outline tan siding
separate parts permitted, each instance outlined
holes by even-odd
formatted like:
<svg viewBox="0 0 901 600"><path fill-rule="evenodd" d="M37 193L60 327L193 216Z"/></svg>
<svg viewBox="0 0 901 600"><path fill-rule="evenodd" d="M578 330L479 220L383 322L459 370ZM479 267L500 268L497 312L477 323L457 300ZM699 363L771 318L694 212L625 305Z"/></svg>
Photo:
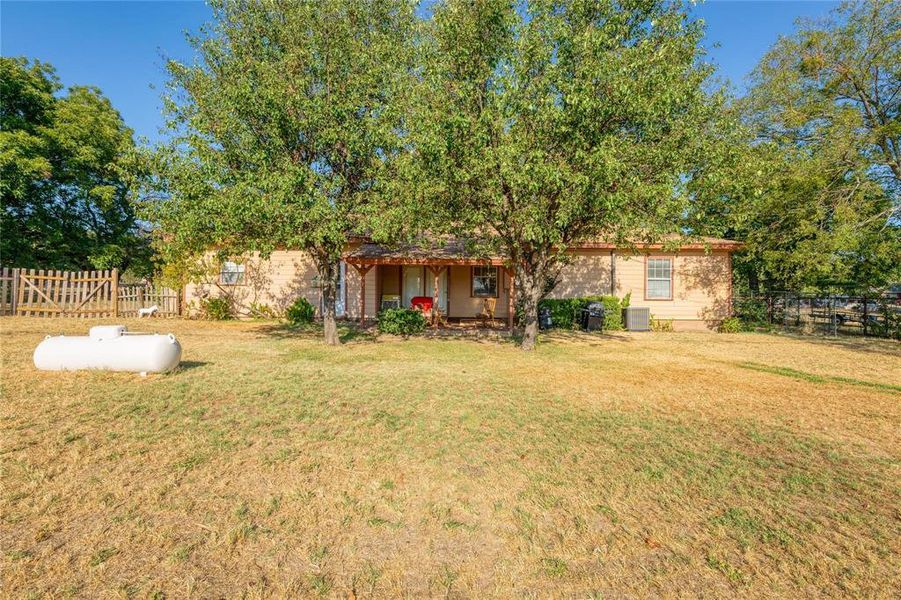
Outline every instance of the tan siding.
<svg viewBox="0 0 901 600"><path fill-rule="evenodd" d="M727 252L681 251L675 254L655 253L648 256L668 256L674 258L673 300L645 300L645 267L647 256L641 255L628 257L618 257L616 266L617 295L621 297L631 291L631 306L650 307L651 312L656 318L680 321L702 321L711 325L729 315L731 273L729 266L729 256Z"/></svg>
<svg viewBox="0 0 901 600"><path fill-rule="evenodd" d="M261 260L257 253L244 260L245 268L245 279L243 285L227 286L219 284L217 267L211 263L210 273L204 281L188 285L185 292L187 302L196 309L200 298L206 294L213 297L231 295L240 314L246 314L251 303L255 303L265 305L280 313L298 297L303 296L319 310L320 296L316 283L317 272L314 264L307 254L300 251L274 251L268 260Z"/></svg>
<svg viewBox="0 0 901 600"><path fill-rule="evenodd" d="M481 311L484 303L482 298L475 298L471 296L471 268L467 266L451 266L449 276L449 316L453 318L475 318ZM507 318L508 300L509 280L504 270L499 269L499 288L495 314L497 318Z"/></svg>
<svg viewBox="0 0 901 600"><path fill-rule="evenodd" d="M563 268L556 287L548 296L557 299L600 295L607 295L611 294L610 273L611 258L609 250L583 250L571 257L571 262Z"/></svg>
<svg viewBox="0 0 901 600"><path fill-rule="evenodd" d="M706 255L703 251L685 250L674 254L653 253L649 256L674 256L673 300L645 300L645 263L647 255L626 255L618 252L616 260L616 295L621 297L630 292L632 306L648 306L655 318L673 319L677 328L685 329L711 325L729 315L731 270L728 252L718 250ZM300 251L276 251L265 262L254 256L246 261L245 284L240 286L219 286L215 267L205 282L186 286L186 300L196 308L199 297L206 292L213 297L231 293L240 312L246 314L251 302L267 305L280 312L299 296L305 296L319 311L320 299L315 266L309 256ZM610 294L611 263L610 250L579 250L570 264L564 268L557 286L549 296L555 298ZM480 312L483 300L471 297L471 271L469 266L452 266L448 274L450 317L473 318ZM397 266L378 266L366 274L366 319L377 315L378 294L401 293ZM359 275L353 267L346 266L346 306L348 318L359 318ZM496 314L500 318L506 318L510 283L505 271L501 270Z"/></svg>

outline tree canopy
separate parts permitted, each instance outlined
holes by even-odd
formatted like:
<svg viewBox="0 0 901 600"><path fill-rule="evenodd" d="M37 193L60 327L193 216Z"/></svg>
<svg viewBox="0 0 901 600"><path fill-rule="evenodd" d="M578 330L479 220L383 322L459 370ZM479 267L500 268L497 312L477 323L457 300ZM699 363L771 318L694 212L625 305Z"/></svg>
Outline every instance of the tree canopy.
<svg viewBox="0 0 901 600"><path fill-rule="evenodd" d="M600 236L613 240L657 239L665 232L676 232L686 199L681 181L701 147L713 100L703 89L711 69L700 62L701 24L689 18L679 3L644 1L612 3L537 0L524 3L495 0L474 3L450 0L436 5L418 46L421 74L411 99L409 180L411 213L423 208L433 217L407 220L431 231L448 229L466 235L485 251L505 255L515 273L520 323L524 331L523 348L531 348L537 332L537 304L548 291L574 243Z"/></svg>
<svg viewBox="0 0 901 600"><path fill-rule="evenodd" d="M192 42L199 60L191 64L169 61L170 91L165 100L173 135L170 143L154 152L149 163L151 196L145 195L148 216L160 225L161 249L170 261L196 257L214 248L226 256L258 251L264 256L279 246L307 250L316 262L323 297L326 341L336 344L335 311L340 256L352 234L360 229L363 209L373 198L379 171L398 149L401 116L395 109L395 98L405 90L404 81L409 72L407 51L414 22L413 5L405 0L289 0L269 2L215 2L213 19Z"/></svg>
<svg viewBox="0 0 901 600"><path fill-rule="evenodd" d="M146 237L141 231L128 197L125 167L134 148L131 130L126 127L120 115L97 88L79 86L71 87L64 93L51 65L22 58L1 57L0 65L0 216L3 235L0 239L0 255L4 264L23 268L88 269L129 268L141 276L153 270Z"/></svg>
<svg viewBox="0 0 901 600"><path fill-rule="evenodd" d="M781 38L761 61L751 77L751 88L747 96L736 103L733 122L723 119L718 167L726 167L714 177L699 179L699 201L693 205L697 227L712 232L722 232L747 242L747 252L735 262L753 288L760 282L773 289L836 288L877 289L901 277L899 267L901 252L901 115L901 5L883 0L870 2L842 4L827 20L799 22L796 34Z"/></svg>

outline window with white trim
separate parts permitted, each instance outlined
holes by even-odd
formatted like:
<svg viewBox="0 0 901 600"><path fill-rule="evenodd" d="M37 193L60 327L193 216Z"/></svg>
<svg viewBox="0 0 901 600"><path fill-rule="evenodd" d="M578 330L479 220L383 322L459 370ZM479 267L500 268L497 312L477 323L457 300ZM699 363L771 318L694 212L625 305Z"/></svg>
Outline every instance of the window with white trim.
<svg viewBox="0 0 901 600"><path fill-rule="evenodd" d="M472 266L472 296L481 298L498 297L498 269L494 266Z"/></svg>
<svg viewBox="0 0 901 600"><path fill-rule="evenodd" d="M245 264L240 264L230 261L224 261L220 270L220 283L224 285L240 285L244 283L245 268Z"/></svg>
<svg viewBox="0 0 901 600"><path fill-rule="evenodd" d="M647 258L646 283L646 299L668 300L672 299L672 258Z"/></svg>

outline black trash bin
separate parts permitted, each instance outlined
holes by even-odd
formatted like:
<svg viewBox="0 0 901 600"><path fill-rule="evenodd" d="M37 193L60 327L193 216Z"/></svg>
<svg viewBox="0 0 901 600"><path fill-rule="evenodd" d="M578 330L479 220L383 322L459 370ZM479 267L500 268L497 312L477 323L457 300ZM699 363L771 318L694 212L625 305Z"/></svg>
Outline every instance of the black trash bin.
<svg viewBox="0 0 901 600"><path fill-rule="evenodd" d="M538 319L539 317L539 328L544 331L553 327L553 322L551 316L551 311L548 307L543 307L539 309Z"/></svg>
<svg viewBox="0 0 901 600"><path fill-rule="evenodd" d="M582 320L581 324L583 329L587 331L601 331L603 327L605 315L605 311L603 303L597 302L593 302L588 304L586 308L582 310Z"/></svg>

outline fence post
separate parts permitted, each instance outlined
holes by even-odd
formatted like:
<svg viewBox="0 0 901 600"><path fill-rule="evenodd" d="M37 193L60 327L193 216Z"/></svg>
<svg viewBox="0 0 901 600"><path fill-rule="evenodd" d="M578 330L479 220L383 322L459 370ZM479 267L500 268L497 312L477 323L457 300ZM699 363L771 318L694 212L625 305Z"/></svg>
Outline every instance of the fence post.
<svg viewBox="0 0 901 600"><path fill-rule="evenodd" d="M783 327L787 327L789 324L789 292L783 292L782 297L783 298L782 305L782 321Z"/></svg>
<svg viewBox="0 0 901 600"><path fill-rule="evenodd" d="M21 283L22 269L19 269L17 275L17 296L16 307L17 313L19 308L23 304L24 300L24 287Z"/></svg>
<svg viewBox="0 0 901 600"><path fill-rule="evenodd" d="M19 278L20 269L15 267L12 271L12 283L10 307L12 316L15 316L18 308L18 300Z"/></svg>
<svg viewBox="0 0 901 600"><path fill-rule="evenodd" d="M833 329L832 333L833 337L837 337L838 323L836 308L836 300L834 296L831 299L832 328Z"/></svg>
<svg viewBox="0 0 901 600"><path fill-rule="evenodd" d="M118 293L119 285L118 269L114 268L112 271L111 288L113 317L118 318L119 314Z"/></svg>
<svg viewBox="0 0 901 600"><path fill-rule="evenodd" d="M866 337L868 334L868 304L866 296L862 296L863 308L863 321L862 325L863 329L863 335Z"/></svg>

